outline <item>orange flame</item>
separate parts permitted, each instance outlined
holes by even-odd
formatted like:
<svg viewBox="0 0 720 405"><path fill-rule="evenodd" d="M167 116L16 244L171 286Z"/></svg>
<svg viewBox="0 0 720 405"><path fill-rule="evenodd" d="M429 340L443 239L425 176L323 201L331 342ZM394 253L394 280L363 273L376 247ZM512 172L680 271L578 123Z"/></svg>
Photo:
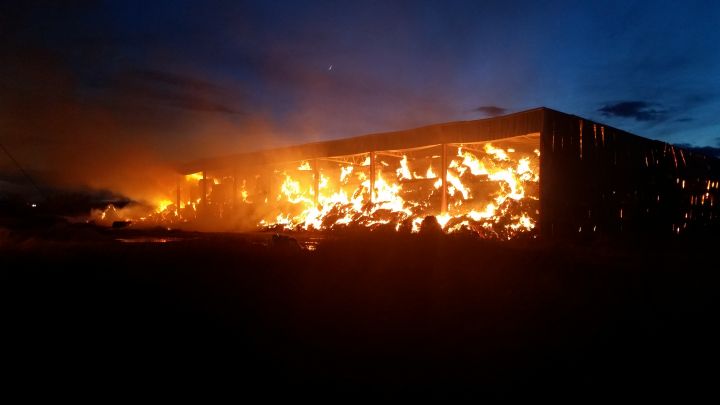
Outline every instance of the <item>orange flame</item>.
<svg viewBox="0 0 720 405"><path fill-rule="evenodd" d="M374 227L386 224L397 230L402 228L418 233L426 216L434 215L445 232L471 231L487 237L510 238L533 230L536 226L539 177L539 150L522 147L502 147L488 142L451 146L446 169L440 166L441 159L437 152L424 155L422 151L412 151L399 155L383 154L383 158L374 160L367 154L344 158L319 159L313 162L302 161L294 167L276 168L268 178L257 175L236 180L232 177L207 177L209 185L201 187L202 172L187 175L181 207L176 207L170 199L159 199L150 213L138 217L144 222L187 222L200 218L199 212L214 212L218 215L230 215L239 203L258 215L255 223L262 228L293 230L325 230L348 225ZM119 215L102 212L102 218ZM206 191L206 197L197 196Z"/></svg>

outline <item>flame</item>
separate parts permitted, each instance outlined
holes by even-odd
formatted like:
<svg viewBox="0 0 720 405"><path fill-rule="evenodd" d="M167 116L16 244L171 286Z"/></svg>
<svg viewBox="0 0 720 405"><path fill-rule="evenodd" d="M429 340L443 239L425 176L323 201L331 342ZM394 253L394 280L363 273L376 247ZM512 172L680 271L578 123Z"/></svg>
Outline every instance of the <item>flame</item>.
<svg viewBox="0 0 720 405"><path fill-rule="evenodd" d="M308 198L307 195L315 195L311 187L307 187L304 191L300 182L294 179L289 175L283 171L285 178L280 187L280 193L277 197L278 202L284 199L293 204L312 204L312 199Z"/></svg>
<svg viewBox="0 0 720 405"><path fill-rule="evenodd" d="M495 156L496 161L497 160L504 161L510 160L505 150L493 147L491 143L487 143L484 147L485 151L487 154Z"/></svg>
<svg viewBox="0 0 720 405"><path fill-rule="evenodd" d="M448 172L447 176L447 180L450 185L448 188L448 194L454 196L456 191L460 192L464 200L467 200L470 196L469 192L459 178Z"/></svg>
<svg viewBox="0 0 720 405"><path fill-rule="evenodd" d="M246 188L246 180L243 180L242 183L240 191L241 201L245 203L249 203L248 198L249 194Z"/></svg>
<svg viewBox="0 0 720 405"><path fill-rule="evenodd" d="M293 210L280 214L274 221L262 222L291 229L328 229L352 223L370 227L393 223L398 230L406 220L411 232L418 232L424 215L435 214L439 224L448 232L471 229L488 234L496 234L508 237L534 229L536 212L523 207L524 201L537 200L537 195L527 195L527 187L533 183L537 187L539 162L537 148L531 153L523 153L513 149L504 149L487 142L478 153L459 147L454 159L449 162L446 174L449 211L438 215L437 209L433 212L430 201L442 191L443 180L429 165L423 177L412 170L410 157L404 153L396 162L395 168L388 172L381 168L392 166L383 160L377 170L374 185L370 182L368 171L371 157L366 156L360 165L342 165L334 176L332 171L321 171L319 182L319 195L315 199L314 190L301 180L283 172L284 179L277 199L296 205ZM404 196L412 191L412 184L403 184L409 180L428 180L430 194L426 200L415 201ZM473 188L484 183L483 189L495 189L485 196Z"/></svg>
<svg viewBox="0 0 720 405"><path fill-rule="evenodd" d="M341 168L340 181L343 183L347 183L349 177L352 173L354 169L352 165L351 165L346 166Z"/></svg>
<svg viewBox="0 0 720 405"><path fill-rule="evenodd" d="M539 149L503 148L489 142L453 146L445 168L439 167L440 157L436 152L410 151L397 157L386 155L371 168L371 154L329 160L320 167L315 167L308 161L303 161L293 170L271 169L269 176L257 174L243 178L226 177L238 185L235 196L226 194L226 188L211 188L206 199L197 196L203 192L197 181L203 178L202 172L186 175L185 179L196 183L184 186L181 207L175 207L173 201L166 199L158 201L150 212L134 216L144 223L179 223L196 220L206 211L229 216L237 206L228 204L227 198L236 198L245 208L236 215L255 213L257 227L290 230L327 230L345 226L375 227L385 225L396 230L404 229L418 233L425 217L433 214L445 232L471 231L481 236L508 239L535 229L538 212ZM121 216L117 210L109 208L97 216L105 221ZM209 177L216 184L220 184L219 178Z"/></svg>
<svg viewBox="0 0 720 405"><path fill-rule="evenodd" d="M185 176L185 180L188 181L199 181L203 179L203 173L201 172L197 172L195 173L189 174Z"/></svg>
<svg viewBox="0 0 720 405"><path fill-rule="evenodd" d="M155 212L160 213L166 210L170 205L174 204L174 202L168 199L162 199L164 200L160 200L156 205Z"/></svg>
<svg viewBox="0 0 720 405"><path fill-rule="evenodd" d="M487 175L488 173L482 162L469 152L463 152L461 147L458 150L458 156L463 158L462 165L470 169L472 175L476 176L479 175Z"/></svg>
<svg viewBox="0 0 720 405"><path fill-rule="evenodd" d="M408 180L413 178L409 169L408 165L407 156L405 155L404 154L400 162L400 166L396 171L399 180L400 179L408 179Z"/></svg>
<svg viewBox="0 0 720 405"><path fill-rule="evenodd" d="M443 228L445 228L447 224L452 218L452 216L446 213L447 214L442 214L437 216L436 218L438 222L441 226Z"/></svg>

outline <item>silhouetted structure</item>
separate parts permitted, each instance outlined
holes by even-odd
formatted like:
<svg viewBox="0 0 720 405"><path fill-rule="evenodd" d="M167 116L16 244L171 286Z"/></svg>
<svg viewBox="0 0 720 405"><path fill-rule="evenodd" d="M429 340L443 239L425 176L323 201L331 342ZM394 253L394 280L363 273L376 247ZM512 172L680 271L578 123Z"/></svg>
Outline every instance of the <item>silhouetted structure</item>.
<svg viewBox="0 0 720 405"><path fill-rule="evenodd" d="M540 199L538 224L541 235L552 237L592 233L624 233L681 234L718 228L720 222L718 204L720 181L720 160L662 142L640 137L606 125L546 108L539 108L494 118L439 124L408 130L383 133L199 160L183 164L178 171L183 174L215 172L231 176L250 167L268 167L293 161L328 159L335 157L417 149L427 147L442 147L443 165L447 166L446 146L501 140L509 140L518 144L536 144L540 151ZM443 210L448 203L443 195ZM444 187L448 183L443 173Z"/></svg>

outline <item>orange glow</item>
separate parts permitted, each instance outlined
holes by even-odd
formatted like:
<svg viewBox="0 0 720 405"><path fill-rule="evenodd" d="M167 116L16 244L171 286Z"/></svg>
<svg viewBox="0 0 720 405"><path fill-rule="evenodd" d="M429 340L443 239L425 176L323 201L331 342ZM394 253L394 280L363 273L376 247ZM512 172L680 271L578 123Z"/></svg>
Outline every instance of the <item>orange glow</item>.
<svg viewBox="0 0 720 405"><path fill-rule="evenodd" d="M303 171L311 171L312 169L309 162L307 161L303 161L297 169Z"/></svg>
<svg viewBox="0 0 720 405"><path fill-rule="evenodd" d="M378 151L373 160L370 153L292 162L274 167L256 167L230 175L226 173L213 173L206 175L208 185L201 184L205 174L199 172L184 176L185 182L178 184L179 208L171 199L158 199L148 210L137 213L110 208L97 215L105 224L112 220L135 218L135 222L151 225L179 224L204 220L219 223L242 222L242 229L266 229L289 231L328 230L350 226L373 228L381 226L415 233L419 232L425 218L432 215L445 232L473 232L485 237L508 239L535 230L539 212L539 133L535 137L463 144L438 145L403 151ZM442 150L446 150L446 158L442 159Z"/></svg>
<svg viewBox="0 0 720 405"><path fill-rule="evenodd" d="M283 205L280 212L260 221L260 226L282 227L288 230L323 230L351 224L371 227L384 224L394 224L397 230L406 222L411 232L417 232L424 217L434 214L442 227L448 232L470 229L480 232L498 231L505 238L535 229L537 210L529 209L538 198L539 151L535 148L522 153L515 148L502 148L490 143L475 145L473 150L458 146L455 158L449 159L446 175L447 182L448 208L446 213L440 214L439 196L442 192L443 180L437 172L442 170L433 156L410 158L408 154L397 155L394 166L391 159L376 160L374 186L370 180L370 155L360 159L362 163L341 165L333 169L331 164L319 168L318 195L314 195L314 174L296 176L286 171L276 193L276 200ZM427 196L420 200L407 197L418 194L422 190ZM427 161L420 174L412 167ZM310 167L304 163L298 169ZM371 186L374 198L370 202Z"/></svg>
<svg viewBox="0 0 720 405"><path fill-rule="evenodd" d="M156 203L156 207L155 211L158 213L165 211L170 205L174 204L174 202L168 199L163 199Z"/></svg>
<svg viewBox="0 0 720 405"><path fill-rule="evenodd" d="M193 173L185 176L186 181L198 181L203 179L203 173L201 172L196 172L198 173Z"/></svg>

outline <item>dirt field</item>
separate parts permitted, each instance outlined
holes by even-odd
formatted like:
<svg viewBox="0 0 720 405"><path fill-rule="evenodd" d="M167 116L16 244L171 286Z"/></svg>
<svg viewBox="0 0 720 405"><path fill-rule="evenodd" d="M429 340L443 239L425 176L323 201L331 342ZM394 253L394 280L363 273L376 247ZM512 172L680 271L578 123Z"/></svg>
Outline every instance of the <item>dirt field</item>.
<svg viewBox="0 0 720 405"><path fill-rule="evenodd" d="M32 387L103 387L106 393L144 387L232 392L240 397L252 392L272 396L300 392L318 394L344 393L346 398L394 395L442 399L461 395L476 399L551 396L582 400L599 397L614 399L627 390L642 398L712 393L717 378L717 241L603 241L566 243L537 241L489 242L466 236L405 236L381 231L354 235L334 235L319 241L300 236L301 245L316 249L310 251L284 239L272 241L272 235L183 233L162 231L104 230L87 225L0 231L5 367L13 375L8 384L28 384Z"/></svg>

